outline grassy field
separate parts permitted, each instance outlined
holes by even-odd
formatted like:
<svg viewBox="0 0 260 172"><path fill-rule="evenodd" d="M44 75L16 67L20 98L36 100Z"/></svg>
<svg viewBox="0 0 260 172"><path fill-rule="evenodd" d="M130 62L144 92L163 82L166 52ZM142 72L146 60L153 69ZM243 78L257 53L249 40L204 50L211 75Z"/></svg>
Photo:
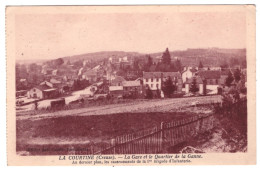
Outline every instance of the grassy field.
<svg viewBox="0 0 260 172"><path fill-rule="evenodd" d="M42 146L49 147L54 145L68 147L77 145L81 147L85 144L86 145L90 142L106 142L107 139L126 134L135 132L143 129L152 127L160 125L161 122L172 121L187 117L195 114L190 113L180 113L173 112L169 113L134 113L114 114L110 115L88 116L69 116L54 118L49 118L38 120L33 120L28 119L24 120L17 120L17 151L25 151L26 147L31 147L30 148Z"/></svg>
<svg viewBox="0 0 260 172"><path fill-rule="evenodd" d="M17 144L17 151L28 151L28 148L32 149L37 156L38 148L50 148L57 150L73 147L83 148L91 142L98 143L106 143L108 139L134 132L151 127L158 126L163 122L169 122L195 115L199 113L204 113L211 108L207 106L192 107L192 102L196 102L199 104L209 104L215 102L219 102L219 96L210 96L206 97L193 97L177 99L166 99L148 100L123 104L117 104L102 106L85 108L44 114L34 115L23 115L17 116L16 124ZM48 150L44 153L48 155ZM44 154L41 151L39 154Z"/></svg>

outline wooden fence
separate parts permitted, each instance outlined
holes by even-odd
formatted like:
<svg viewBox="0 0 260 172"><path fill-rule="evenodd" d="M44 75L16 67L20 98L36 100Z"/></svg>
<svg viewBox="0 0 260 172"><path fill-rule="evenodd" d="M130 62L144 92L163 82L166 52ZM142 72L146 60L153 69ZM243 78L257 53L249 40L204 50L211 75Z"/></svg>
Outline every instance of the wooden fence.
<svg viewBox="0 0 260 172"><path fill-rule="evenodd" d="M148 154L165 153L164 151L167 147L174 146L178 144L188 140L197 135L213 128L214 126L214 115L199 115L167 123L161 123L161 125L153 128L147 129L134 133L116 137L110 141L107 146L100 146L100 150L96 150L91 146L92 153L95 154Z"/></svg>

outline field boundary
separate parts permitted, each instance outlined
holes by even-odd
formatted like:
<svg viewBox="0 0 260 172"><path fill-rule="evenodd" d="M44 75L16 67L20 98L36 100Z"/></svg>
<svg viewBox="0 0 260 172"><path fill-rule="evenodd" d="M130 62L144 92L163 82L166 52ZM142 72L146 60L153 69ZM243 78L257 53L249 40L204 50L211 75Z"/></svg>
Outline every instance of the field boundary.
<svg viewBox="0 0 260 172"><path fill-rule="evenodd" d="M214 117L211 113L211 115L199 115L175 121L169 122L162 122L160 126L158 126L133 133L115 137L115 138L111 139L109 144L106 148L101 146L101 150L95 151L91 145L91 149L93 152L93 154L149 154L164 153L166 148L169 147L174 146L180 143L192 138L199 134L209 130L214 127Z"/></svg>

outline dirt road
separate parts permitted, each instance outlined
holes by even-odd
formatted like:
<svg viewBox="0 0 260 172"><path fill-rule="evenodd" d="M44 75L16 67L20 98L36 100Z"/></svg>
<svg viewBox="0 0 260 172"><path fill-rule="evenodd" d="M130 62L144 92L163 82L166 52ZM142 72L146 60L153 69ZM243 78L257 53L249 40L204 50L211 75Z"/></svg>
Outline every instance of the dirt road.
<svg viewBox="0 0 260 172"><path fill-rule="evenodd" d="M212 95L214 96L198 97L175 98L166 99L162 99L144 100L135 102L119 104L115 104L100 106L95 106L86 108L69 110L57 111L57 112L35 115L27 115L17 116L17 120L29 119L33 120L49 118L52 118L64 116L81 116L100 115L104 115L120 113L135 112L143 112L147 113L152 112L162 112L177 111L195 104L207 104L219 102L221 101L221 96L217 95Z"/></svg>

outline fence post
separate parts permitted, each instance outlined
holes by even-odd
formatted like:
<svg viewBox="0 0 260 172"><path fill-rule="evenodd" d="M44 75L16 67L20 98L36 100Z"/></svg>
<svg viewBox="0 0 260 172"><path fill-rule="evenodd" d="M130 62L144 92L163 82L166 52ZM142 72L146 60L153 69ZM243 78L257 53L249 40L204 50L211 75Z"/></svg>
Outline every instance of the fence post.
<svg viewBox="0 0 260 172"><path fill-rule="evenodd" d="M161 132L161 144L160 148L161 150L159 151L163 151L164 150L165 142L165 133L164 128L165 130L165 126L164 122L161 122L160 128Z"/></svg>
<svg viewBox="0 0 260 172"><path fill-rule="evenodd" d="M115 150L115 139L113 139L115 138L111 139L111 146L113 149L112 148L112 152L114 155L116 151Z"/></svg>
<svg viewBox="0 0 260 172"><path fill-rule="evenodd" d="M90 154L93 155L95 154L94 149L94 145L92 141L90 144Z"/></svg>
<svg viewBox="0 0 260 172"><path fill-rule="evenodd" d="M202 133L203 125L203 119L200 115L198 119L199 123L199 127L198 132L197 134Z"/></svg>

